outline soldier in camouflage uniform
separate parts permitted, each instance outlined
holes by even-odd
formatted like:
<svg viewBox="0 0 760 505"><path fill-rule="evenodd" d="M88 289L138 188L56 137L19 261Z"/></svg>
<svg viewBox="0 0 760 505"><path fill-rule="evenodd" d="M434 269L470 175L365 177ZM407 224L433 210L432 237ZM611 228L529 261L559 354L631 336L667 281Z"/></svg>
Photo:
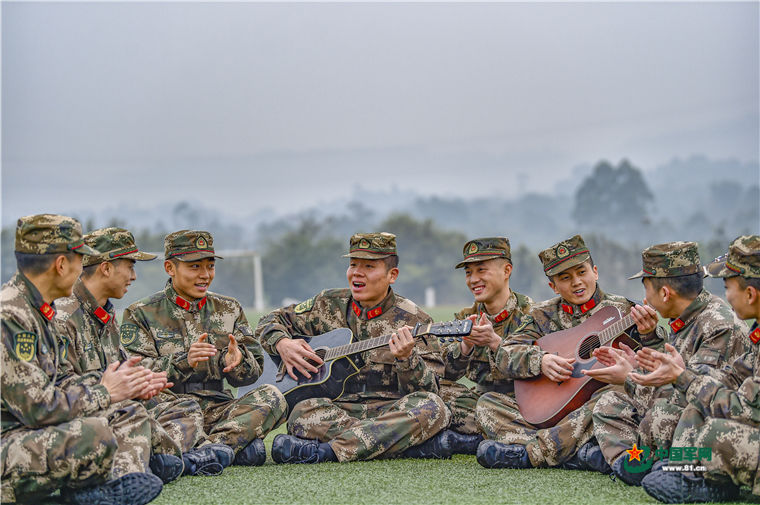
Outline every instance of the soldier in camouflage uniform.
<svg viewBox="0 0 760 505"><path fill-rule="evenodd" d="M516 379L527 379L543 374L553 381L560 382L569 378L573 370L573 361L544 351L534 343L544 335L577 326L603 307L612 306L618 308L623 315L630 313L634 303L622 297L605 293L597 284L598 271L581 236L577 235L538 253L550 286L560 296L534 305L521 324L501 346L496 356L496 365L504 376ZM600 395L611 389L610 385L596 391L586 403L566 416L551 428L540 429L524 420L513 397L505 394L493 392L484 394L478 401L476 409L477 420L486 438L478 447L477 458L480 464L488 468L521 468L555 466L563 465L573 469L593 469L605 463L593 438L591 416L593 408ZM637 330L632 330L631 337L638 341L650 342L661 338L656 331L657 320L652 311L636 316Z"/></svg>
<svg viewBox="0 0 760 505"><path fill-rule="evenodd" d="M65 350L58 345L60 329L55 320L54 299L70 295L73 284L81 272L82 255L98 254L82 242L81 225L74 219L60 215L44 214L20 218L17 225L15 247L18 269L16 275L0 289L0 305L2 345L0 349L0 379L2 390L2 425L0 440L2 471L1 498L3 503L28 502L59 489L74 503L147 503L161 491L162 481L148 471L150 448L150 426L147 412L140 404L123 400L149 392L151 373L130 363L103 373L74 375L61 355Z"/></svg>
<svg viewBox="0 0 760 505"><path fill-rule="evenodd" d="M298 373L308 376L318 370L312 363L321 366L322 361L303 339L292 337L302 335L318 335L340 328L349 328L357 341L393 334L388 346L364 352L364 364L356 375L346 381L347 393L336 400L325 398L306 399L296 404L288 420L288 435L278 435L273 442L272 457L278 463L313 463L327 461L352 461L404 455L408 457L450 457L448 438L436 435L446 427L450 419L444 403L438 396L438 377L443 371L443 363L437 338L415 342L407 326L432 322L431 318L412 302L396 294L391 288L398 275L395 235L387 233L354 234L350 239L349 266L347 272L349 288L325 290L305 302L275 310L260 320L256 333L266 351L282 360L289 374L295 379Z"/></svg>
<svg viewBox="0 0 760 505"><path fill-rule="evenodd" d="M238 300L207 291L214 277L215 255L212 236L206 231L181 230L165 236L165 269L170 278L162 291L133 304L125 310L120 331L121 343L130 354L141 356L143 365L157 371L164 371L174 385L171 389L182 398L195 400L203 410L205 435L212 443L228 445L234 452L234 461L222 458L220 452L218 461L223 467L231 463L252 466L263 464L266 458L263 438L286 419L287 405L281 393L273 385L263 385L236 399L223 387L223 378L234 387L252 385L261 374L263 366L263 351L255 338Z"/></svg>
<svg viewBox="0 0 760 505"><path fill-rule="evenodd" d="M125 229L112 227L93 231L84 237L85 244L100 252L98 256L87 256L83 259L84 273L75 284L71 296L58 301L58 317L66 332L61 342L64 353L76 373L82 375L92 371L103 372L109 364L127 359L126 353L119 342L119 329L110 298L120 299L126 294L129 284L136 279L135 262L155 259L156 255L139 251L132 234ZM209 444L203 437L203 414L197 402L190 398L181 398L168 390L156 397L146 400L145 405L151 415L152 423L153 450L155 454L173 455L186 461L184 470L186 474L219 473L219 463L205 464L207 459L216 458L216 451L225 453L228 459L232 459L231 450L226 446ZM172 458L157 457L151 459L151 469L165 481L182 473L182 461L178 460L178 472L168 472ZM200 441L213 446L202 449L193 449Z"/></svg>
<svg viewBox="0 0 760 505"><path fill-rule="evenodd" d="M445 365L444 377L440 382L440 396L444 399L452 414L450 429L464 435L460 444L453 448L455 453L475 454L478 444L483 439L475 418L475 410L478 398L484 393L491 392L513 395L513 381L498 370L495 358L502 341L521 324L523 315L527 314L533 302L529 297L512 291L509 286L509 280L512 270L510 246L507 237L490 237L471 240L463 246L463 259L455 268L464 268L466 284L474 295L475 303L455 314L456 319L470 318L473 322L473 329L470 335L445 347L443 352ZM475 383L472 389L457 382L463 376Z"/></svg>
<svg viewBox="0 0 760 505"><path fill-rule="evenodd" d="M711 458L698 461L708 469L704 474L686 473L656 470L643 479L642 485L649 494L664 502L689 502L734 500L738 495L738 486L749 486L753 494L760 495L760 355L760 329L757 322L760 318L760 235L740 236L731 243L727 257L718 258L706 268L710 276L724 278L727 299L740 319L756 319L749 333L750 350L730 365L708 375L701 374L699 370L686 365L678 352L670 348L668 353L651 353L657 365L650 370L664 383L672 383L686 398L689 404L684 411L675 430L673 447L711 447Z"/></svg>
<svg viewBox="0 0 760 505"><path fill-rule="evenodd" d="M646 293L646 301L664 317L670 318L669 345L676 349L692 368L703 374L708 374L731 362L747 350L746 325L738 320L724 301L703 289L703 275L696 244L692 242L673 242L650 247L642 252L643 269L630 279L642 278ZM658 384L656 376L633 375L625 380L625 392L608 392L598 401L593 413L594 431L606 460L617 477L630 485L639 485L646 472L629 472L624 466L625 452L635 444L649 447L668 448L679 417L686 404L685 396L671 386ZM639 351L645 355L650 351Z"/></svg>

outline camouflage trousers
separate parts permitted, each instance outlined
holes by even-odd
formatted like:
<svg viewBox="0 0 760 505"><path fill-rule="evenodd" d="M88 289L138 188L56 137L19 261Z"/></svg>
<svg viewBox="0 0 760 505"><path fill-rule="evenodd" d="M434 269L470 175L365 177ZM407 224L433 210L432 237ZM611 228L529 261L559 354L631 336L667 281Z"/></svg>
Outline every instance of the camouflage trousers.
<svg viewBox="0 0 760 505"><path fill-rule="evenodd" d="M2 463L2 503L17 501L22 502L48 494L64 486L75 487L84 487L93 485L134 472L147 472L151 446L151 438L149 416L143 406L136 402L126 401L114 405L97 413L97 417L83 417L61 424L38 429L19 428L3 434L0 440Z"/></svg>
<svg viewBox="0 0 760 505"><path fill-rule="evenodd" d="M329 442L338 460L342 462L365 460L398 456L409 447L422 443L446 428L450 420L449 412L440 397L430 392L418 391L395 400L370 399L359 402L343 402L320 398L304 400L296 404L288 421L288 433L299 437Z"/></svg>
<svg viewBox="0 0 760 505"><path fill-rule="evenodd" d="M250 442L257 438L264 438L267 434L285 421L288 407L285 399L281 392L272 385L266 384L248 392L242 397L235 399L228 398L222 393L217 393L213 395L206 395L195 393L188 395L180 395L184 398L191 397L198 402L203 412L203 421L206 438L211 443L220 443L230 446L236 453L247 446Z"/></svg>
<svg viewBox="0 0 760 505"><path fill-rule="evenodd" d="M614 387L607 386L595 392L586 403L563 418L554 426L549 428L539 428L527 422L520 413L515 399L506 394L490 392L482 395L477 403L476 414L479 425L486 439L490 439L507 444L519 444L525 446L533 467L558 466L572 458L583 445L593 438L592 413L595 405L601 395Z"/></svg>
<svg viewBox="0 0 760 505"><path fill-rule="evenodd" d="M459 383L450 381L441 381L438 395L443 399L451 414L451 420L449 428L460 433L467 434L480 434L480 430L475 415L476 405L479 398L480 394Z"/></svg>
<svg viewBox="0 0 760 505"><path fill-rule="evenodd" d="M165 392L144 403L151 418L152 448L154 453L171 454L181 457L181 454L187 452L204 441L204 416L200 406L195 399L188 397L180 397L170 392Z"/></svg>
<svg viewBox="0 0 760 505"><path fill-rule="evenodd" d="M635 444L639 447L647 445L653 452L656 448L669 449L677 423L687 402L684 395L670 386L656 388L654 394L640 395L633 398L623 391L611 391L603 395L596 404L593 411L593 432L608 463L613 463Z"/></svg>
<svg viewBox="0 0 760 505"><path fill-rule="evenodd" d="M724 482L728 476L735 484L750 486L754 495L760 495L760 425L744 421L706 417L698 406L689 405L684 411L676 428L673 441L673 447L711 447L711 460L700 460L699 464L706 466L705 478Z"/></svg>

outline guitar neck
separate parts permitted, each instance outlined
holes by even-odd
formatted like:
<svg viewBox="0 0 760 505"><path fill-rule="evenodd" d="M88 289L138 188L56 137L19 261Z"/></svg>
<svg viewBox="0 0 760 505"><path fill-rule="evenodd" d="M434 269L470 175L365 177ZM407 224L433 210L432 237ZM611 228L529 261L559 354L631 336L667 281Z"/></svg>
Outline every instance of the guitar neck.
<svg viewBox="0 0 760 505"><path fill-rule="evenodd" d="M327 351L323 359L328 360L335 359L339 357L360 353L369 350L387 345L390 340L392 335L384 335L386 336L377 337L365 340L353 342L348 344L332 348Z"/></svg>
<svg viewBox="0 0 760 505"><path fill-rule="evenodd" d="M418 323L412 331L412 337L418 337L429 335L461 336L470 334L472 326L472 322L466 319L441 323L432 323L424 324ZM388 344L393 334L387 335L354 342L329 349L325 354L323 360L330 360L349 355L359 353L376 348L382 347Z"/></svg>
<svg viewBox="0 0 760 505"><path fill-rule="evenodd" d="M631 327L636 324L631 313L629 314L619 320L603 330L598 335L601 346L607 345Z"/></svg>

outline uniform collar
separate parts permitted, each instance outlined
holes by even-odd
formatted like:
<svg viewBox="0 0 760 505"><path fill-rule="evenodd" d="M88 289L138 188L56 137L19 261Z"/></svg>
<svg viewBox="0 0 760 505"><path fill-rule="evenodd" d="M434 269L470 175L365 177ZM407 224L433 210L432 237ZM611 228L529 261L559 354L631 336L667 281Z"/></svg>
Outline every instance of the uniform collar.
<svg viewBox="0 0 760 505"><path fill-rule="evenodd" d="M586 303L579 305L571 304L563 299L561 297L561 307L562 311L570 315L579 316L585 314L596 306L602 301L604 294L597 284L594 295Z"/></svg>
<svg viewBox="0 0 760 505"><path fill-rule="evenodd" d="M388 293L386 296L379 304L373 307L365 308L360 305L360 303L350 298L350 309L359 320L371 320L385 313L395 305L395 295L392 289L390 287Z"/></svg>
<svg viewBox="0 0 760 505"><path fill-rule="evenodd" d="M171 278L167 282L165 289L165 293L168 300L184 310L190 312L198 312L207 304L207 298L205 295L203 298L193 301L187 300L179 295L177 293L173 288L171 281Z"/></svg>
<svg viewBox="0 0 760 505"><path fill-rule="evenodd" d="M755 344L760 344L760 326L759 326L757 321L755 321L755 322L750 330L749 339Z"/></svg>
<svg viewBox="0 0 760 505"><path fill-rule="evenodd" d="M678 318L670 320L670 326L674 334L677 333L687 326L691 324L707 305L710 299L711 294L704 289L702 289L698 296L692 301Z"/></svg>
<svg viewBox="0 0 760 505"><path fill-rule="evenodd" d="M43 299L41 294L34 284L20 271L18 271L16 284L20 287L24 295L28 300L39 312L45 320L50 321L55 317L56 313L54 301L49 304Z"/></svg>
<svg viewBox="0 0 760 505"><path fill-rule="evenodd" d="M485 304L481 303L477 303L477 314L485 314L488 320L493 324L497 324L507 320L517 307L517 298L514 292L510 291L510 296L509 296L505 306L500 311L493 315L489 314L485 308Z"/></svg>
<svg viewBox="0 0 760 505"><path fill-rule="evenodd" d="M85 312L104 325L113 319L115 311L112 303L107 299L105 306L99 306L93 295L87 288L80 277L76 282L74 286L73 292L79 301L81 306Z"/></svg>

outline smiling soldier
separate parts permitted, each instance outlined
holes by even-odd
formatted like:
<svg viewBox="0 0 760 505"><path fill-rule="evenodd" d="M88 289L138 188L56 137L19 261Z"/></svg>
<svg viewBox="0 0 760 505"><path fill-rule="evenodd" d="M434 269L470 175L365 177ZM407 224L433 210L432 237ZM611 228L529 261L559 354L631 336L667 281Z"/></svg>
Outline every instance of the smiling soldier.
<svg viewBox="0 0 760 505"><path fill-rule="evenodd" d="M463 259L455 268L464 268L466 285L473 294L475 301L472 307L466 308L454 315L458 319L468 318L474 322L471 334L458 342L453 342L444 349L445 373L441 385L441 395L452 413L450 429L462 435L454 441L453 453L475 454L479 443L483 439L475 418L475 411L478 398L484 393L493 391L513 396L513 381L501 373L496 365L496 355L503 340L521 324L523 316L528 313L533 302L529 297L510 290L509 281L513 269L509 240L503 237L487 237L468 241L463 247ZM455 382L464 376L475 383L472 389Z"/></svg>
<svg viewBox="0 0 760 505"><path fill-rule="evenodd" d="M83 259L83 273L74 286L72 296L59 300L58 317L67 333L62 340L63 353L79 375L94 371L103 372L110 363L126 360L126 353L120 344L118 327L111 298L120 299L124 297L130 285L136 279L135 262L154 260L157 255L139 251L132 233L122 228L110 227L93 231L84 237L85 244L100 252L98 256L88 256ZM199 404L190 398L180 398L170 392L163 392L158 397L146 398L144 404L152 418L153 451L155 456L151 458L151 468L165 483L177 477L183 470L183 462L167 456L175 456L184 460L184 473L189 474L205 474L211 469L218 472L218 463L208 465L208 459L216 459L213 450L231 453L229 447L207 443L203 438L203 416ZM202 449L193 449L201 441L208 446Z"/></svg>
<svg viewBox="0 0 760 505"><path fill-rule="evenodd" d="M240 304L237 300L208 291L215 276L216 257L211 234L205 231L182 230L166 235L164 268L170 278L162 291L133 304L125 310L120 333L121 342L130 353L143 357L142 364L156 371L166 371L169 381L175 383L171 390L181 397L197 401L203 411L205 435L213 444L223 444L233 449L235 458L216 451L218 463L225 467L231 464L254 466L263 464L266 458L263 437L285 420L287 405L283 395L272 385L263 385L236 399L223 386L223 379L236 388L254 383L263 370L263 351L255 338Z"/></svg>
<svg viewBox="0 0 760 505"><path fill-rule="evenodd" d="M579 234L538 253L550 286L560 296L535 304L523 323L501 346L496 356L497 366L504 375L516 379L526 379L543 375L558 384L572 376L575 360L545 352L535 342L544 335L580 325L600 309L609 306L617 307L623 315L627 315L635 304L623 297L603 292L598 285L598 271L592 259L588 248ZM563 465L568 468L604 470L606 463L599 447L593 439L592 420L593 406L601 394L610 388L606 387L597 391L587 402L564 417L553 427L540 429L528 423L522 416L515 401L507 395L495 392L485 393L478 401L475 414L487 439L480 443L477 453L478 462L488 468L525 468ZM640 341L659 342L662 337L656 329L657 320L654 310L650 309L634 315L638 333L630 335Z"/></svg>
<svg viewBox="0 0 760 505"><path fill-rule="evenodd" d="M429 323L433 320L412 302L396 294L391 288L399 274L395 235L388 233L355 234L351 237L347 275L349 288L325 290L305 302L275 310L260 321L256 333L268 353L279 356L294 380L298 374L308 377L319 370L309 360L320 366L323 362L304 340L293 336L322 334L338 328L349 328L357 341L392 334L389 345L369 351L363 367L346 381L346 394L337 400L322 398L307 399L296 404L288 420L288 435L278 435L273 441L272 456L277 463L315 463L327 461L353 461L395 456L439 458L450 457L449 431L441 432L449 422L449 412L438 395L438 376L444 369L437 338L415 341L408 327L420 323Z"/></svg>

